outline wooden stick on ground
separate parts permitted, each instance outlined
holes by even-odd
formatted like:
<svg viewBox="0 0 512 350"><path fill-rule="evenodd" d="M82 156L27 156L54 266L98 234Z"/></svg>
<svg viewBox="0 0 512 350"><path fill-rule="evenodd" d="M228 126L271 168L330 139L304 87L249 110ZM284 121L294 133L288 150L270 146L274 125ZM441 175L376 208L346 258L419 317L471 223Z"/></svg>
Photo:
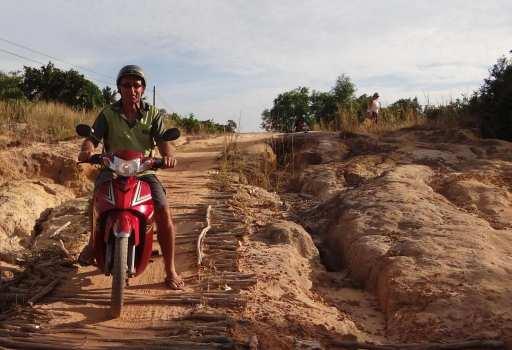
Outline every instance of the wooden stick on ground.
<svg viewBox="0 0 512 350"><path fill-rule="evenodd" d="M200 267L204 256L203 249L203 241L206 234L210 229L211 227L211 205L208 205L206 213L206 219L207 225L201 232L198 238L197 243L197 263L198 267Z"/></svg>
<svg viewBox="0 0 512 350"><path fill-rule="evenodd" d="M60 282L61 278L57 278L50 283L46 286L41 289L38 293L28 300L30 301L26 302L31 306L32 306L38 301L45 296L51 292L57 285Z"/></svg>
<svg viewBox="0 0 512 350"><path fill-rule="evenodd" d="M49 238L53 238L55 237L67 227L71 224L71 221L67 221L66 223L57 229L51 234L50 234Z"/></svg>
<svg viewBox="0 0 512 350"><path fill-rule="evenodd" d="M73 260L73 258L69 252L66 248L62 240L60 238L58 241L58 246L62 252L63 252L67 259L72 260Z"/></svg>

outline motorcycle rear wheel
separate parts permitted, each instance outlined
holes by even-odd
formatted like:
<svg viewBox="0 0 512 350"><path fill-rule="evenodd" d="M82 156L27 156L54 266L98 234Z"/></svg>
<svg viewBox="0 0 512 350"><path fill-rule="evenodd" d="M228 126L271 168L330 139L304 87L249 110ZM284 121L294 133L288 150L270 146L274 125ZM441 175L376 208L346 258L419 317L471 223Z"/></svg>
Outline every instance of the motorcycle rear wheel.
<svg viewBox="0 0 512 350"><path fill-rule="evenodd" d="M113 279L112 280L111 303L111 313L113 318L118 318L121 314L123 305L124 291L126 283L127 273L127 264L128 242L128 237L118 237L115 242L114 263L112 274Z"/></svg>

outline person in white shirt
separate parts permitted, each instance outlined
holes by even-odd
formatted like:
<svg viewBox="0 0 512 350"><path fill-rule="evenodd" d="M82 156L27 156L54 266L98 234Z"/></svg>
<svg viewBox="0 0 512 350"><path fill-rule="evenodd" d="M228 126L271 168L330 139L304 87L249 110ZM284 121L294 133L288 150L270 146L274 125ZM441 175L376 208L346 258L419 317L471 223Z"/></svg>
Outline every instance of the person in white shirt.
<svg viewBox="0 0 512 350"><path fill-rule="evenodd" d="M379 114L379 111L381 107L380 101L378 100L379 96L378 92L374 93L371 99L368 104L367 115L367 117L371 119L376 122L378 118Z"/></svg>

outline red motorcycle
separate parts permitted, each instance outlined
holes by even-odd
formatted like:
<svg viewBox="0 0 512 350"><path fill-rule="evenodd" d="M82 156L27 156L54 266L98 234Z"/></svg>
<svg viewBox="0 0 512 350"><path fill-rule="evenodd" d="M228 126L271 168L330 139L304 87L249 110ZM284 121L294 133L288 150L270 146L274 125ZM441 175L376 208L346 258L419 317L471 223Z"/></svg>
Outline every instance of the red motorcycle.
<svg viewBox="0 0 512 350"><path fill-rule="evenodd" d="M152 254L154 206L149 185L135 176L149 169L155 169L163 166L163 160L145 156L140 152L125 150L109 154L95 154L89 160L82 163L101 164L106 168L113 172L113 179L102 184L96 189L93 200L92 239L95 259L98 267L108 276L112 275L111 312L113 317L120 317L123 305L124 290L129 278L139 275L145 270ZM76 127L77 134L84 137L94 137L92 127L82 124ZM179 129L167 129L162 138L165 141L176 140L180 135Z"/></svg>

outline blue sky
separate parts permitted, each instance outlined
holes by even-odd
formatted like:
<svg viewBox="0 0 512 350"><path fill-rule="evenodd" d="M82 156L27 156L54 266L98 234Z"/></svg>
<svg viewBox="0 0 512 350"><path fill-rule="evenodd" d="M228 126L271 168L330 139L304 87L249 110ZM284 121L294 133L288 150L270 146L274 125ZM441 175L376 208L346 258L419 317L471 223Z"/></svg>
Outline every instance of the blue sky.
<svg viewBox="0 0 512 350"><path fill-rule="evenodd" d="M477 90L492 64L512 49L512 1L415 1L407 0L365 1L271 1L213 0L209 1L131 0L47 1L3 0L0 16L0 37L48 54L67 62L94 70L102 75L84 73L91 78L114 85L114 78L120 67L126 64L139 64L145 68L149 77L149 84L158 86L157 105L182 114L194 113L201 119L213 118L220 123L229 119L240 120L243 131L258 130L263 109L271 107L273 99L281 92L301 86L323 91L330 90L339 74L347 73L356 85L358 94L379 92L384 105L402 97L418 97L421 102L442 103ZM23 65L39 65L0 52L0 71L20 70ZM0 48L44 62L49 59L0 40ZM60 68L68 69L72 67L60 62L55 62Z"/></svg>

